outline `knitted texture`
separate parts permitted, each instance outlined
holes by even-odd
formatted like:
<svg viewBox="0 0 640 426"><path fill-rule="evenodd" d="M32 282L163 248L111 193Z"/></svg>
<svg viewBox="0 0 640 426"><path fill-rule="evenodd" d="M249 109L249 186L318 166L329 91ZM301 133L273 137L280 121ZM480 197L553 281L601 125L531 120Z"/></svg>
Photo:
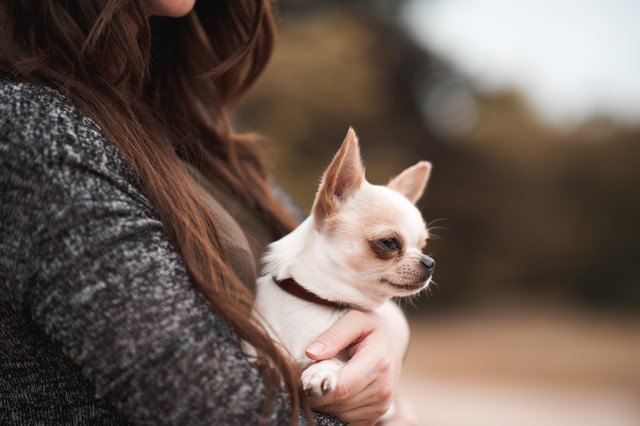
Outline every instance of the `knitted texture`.
<svg viewBox="0 0 640 426"><path fill-rule="evenodd" d="M59 93L44 87L14 83L0 77L0 424L201 424L238 425L259 424L266 388L261 376L240 351L234 330L193 287L180 257L166 235L165 229L118 149L107 140L99 128ZM270 424L287 424L289 415L288 401L281 391L270 416ZM323 425L342 424L330 417L316 414L316 420ZM301 425L307 423L300 414Z"/></svg>

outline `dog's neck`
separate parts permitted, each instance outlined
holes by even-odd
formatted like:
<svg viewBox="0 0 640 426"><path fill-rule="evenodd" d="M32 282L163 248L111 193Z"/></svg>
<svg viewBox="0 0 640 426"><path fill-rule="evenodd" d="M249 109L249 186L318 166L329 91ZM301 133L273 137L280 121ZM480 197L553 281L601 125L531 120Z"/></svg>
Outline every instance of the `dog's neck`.
<svg viewBox="0 0 640 426"><path fill-rule="evenodd" d="M369 310L374 309L386 301L389 297L371 292L366 293L345 282L345 277L340 275L340 268L329 256L326 249L321 242L322 236L316 227L312 216L307 219L288 235L270 245L264 259L263 275L267 275L278 280L292 278L309 292L324 300L352 306L362 310Z"/></svg>

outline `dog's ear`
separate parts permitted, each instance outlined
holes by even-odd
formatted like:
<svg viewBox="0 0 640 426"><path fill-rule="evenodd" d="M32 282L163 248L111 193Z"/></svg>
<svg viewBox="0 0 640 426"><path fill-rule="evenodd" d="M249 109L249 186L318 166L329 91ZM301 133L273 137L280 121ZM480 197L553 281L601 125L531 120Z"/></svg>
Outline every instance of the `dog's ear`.
<svg viewBox="0 0 640 426"><path fill-rule="evenodd" d="M351 195L357 191L365 180L361 157L359 148L358 139L353 129L349 128L348 132L340 149L336 154L323 176L312 210L313 215L318 223L336 213L339 208Z"/></svg>
<svg viewBox="0 0 640 426"><path fill-rule="evenodd" d="M400 175L399 175L391 180L387 186L389 188L403 195L415 204L421 197L429 179L432 167L431 163L426 161L422 161L404 170Z"/></svg>

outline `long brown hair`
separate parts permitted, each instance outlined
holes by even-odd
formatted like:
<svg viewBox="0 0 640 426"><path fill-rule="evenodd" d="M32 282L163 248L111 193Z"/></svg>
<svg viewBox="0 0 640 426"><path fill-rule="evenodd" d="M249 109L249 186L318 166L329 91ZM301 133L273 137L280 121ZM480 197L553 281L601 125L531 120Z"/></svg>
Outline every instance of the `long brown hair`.
<svg viewBox="0 0 640 426"><path fill-rule="evenodd" d="M183 18L149 18L144 0L13 0L0 2L0 69L16 80L47 85L61 92L97 122L109 139L118 147L135 171L140 184L156 210L197 288L232 325L239 337L251 343L257 352L267 390L266 401L272 401L284 381L292 403L291 422L296 423L298 409L302 406L311 422L310 410L298 390L298 370L277 348L262 328L249 318L253 296L229 267L224 245L220 244L218 220L199 194L196 182L183 162L191 163L208 178L222 183L235 192L248 208L259 212L278 237L295 227L295 221L275 199L268 187L264 166L256 146L257 136L233 132L227 112L252 86L268 62L274 39L273 15L268 0L199 1L192 12ZM264 404L263 419L269 413L269 404Z"/></svg>

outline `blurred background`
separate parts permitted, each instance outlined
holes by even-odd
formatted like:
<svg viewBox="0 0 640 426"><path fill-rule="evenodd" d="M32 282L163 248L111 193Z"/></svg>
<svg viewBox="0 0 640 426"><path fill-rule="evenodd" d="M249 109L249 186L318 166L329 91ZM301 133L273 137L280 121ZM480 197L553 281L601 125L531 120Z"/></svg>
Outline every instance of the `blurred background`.
<svg viewBox="0 0 640 426"><path fill-rule="evenodd" d="M427 250L437 260L434 289L405 305L412 327L412 339L399 391L412 401L423 425L510 425L640 425L640 61L640 1L633 0L279 0L279 35L274 58L265 76L234 117L240 129L258 131L270 139L267 149L273 176L308 211L320 177L351 125L357 130L370 182L382 183L422 158L433 162L434 169L427 193L419 205L433 230Z"/></svg>

